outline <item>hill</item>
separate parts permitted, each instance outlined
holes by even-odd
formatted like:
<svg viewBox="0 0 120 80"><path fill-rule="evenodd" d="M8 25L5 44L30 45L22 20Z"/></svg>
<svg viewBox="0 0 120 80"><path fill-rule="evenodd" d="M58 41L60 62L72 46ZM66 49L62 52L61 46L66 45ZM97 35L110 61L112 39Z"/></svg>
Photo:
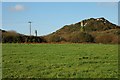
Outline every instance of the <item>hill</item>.
<svg viewBox="0 0 120 80"><path fill-rule="evenodd" d="M89 18L91 19L86 19L74 24L66 25L61 28L62 29L57 30L57 31L45 36L30 36L18 33L14 31L9 31L1 30L0 28L0 35L2 32L2 38L0 38L0 42L7 43L40 43L44 42L51 43L62 42L62 43L66 42L73 43L109 43L107 44L114 43L120 43L119 37L120 35L120 26L113 24L106 19L104 18Z"/></svg>
<svg viewBox="0 0 120 80"><path fill-rule="evenodd" d="M53 33L46 36L44 36L48 43L49 42L69 42L80 43L84 42L84 43L88 42L97 43L117 43L119 42L118 37L120 34L120 26L118 26L114 24L113 24L106 19L104 18L89 18L91 19L86 19L74 24L68 25L63 26L62 28ZM102 39L104 38L105 40Z"/></svg>

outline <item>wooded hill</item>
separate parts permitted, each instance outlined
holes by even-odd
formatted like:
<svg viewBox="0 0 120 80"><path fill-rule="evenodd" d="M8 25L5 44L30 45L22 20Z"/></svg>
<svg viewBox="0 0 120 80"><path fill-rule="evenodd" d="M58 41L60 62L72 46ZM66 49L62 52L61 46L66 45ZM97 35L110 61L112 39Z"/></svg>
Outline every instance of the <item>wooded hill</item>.
<svg viewBox="0 0 120 80"><path fill-rule="evenodd" d="M86 19L77 23L69 25L66 25L60 29L53 33L46 36L45 35L45 40L46 38L47 42L65 42L80 43L89 43L87 42L92 43L119 43L120 41L118 37L120 36L120 26L118 26L114 24L113 24L104 18L99 18L95 19L93 18L89 18L91 19ZM83 22L84 24L82 25L84 25L82 28L81 23Z"/></svg>
<svg viewBox="0 0 120 80"><path fill-rule="evenodd" d="M29 43L34 42L40 43L42 42L51 43L55 42L56 43L60 42L61 43L69 42L72 43L120 43L119 37L120 35L120 26L118 26L114 24L113 24L104 18L89 18L91 19L86 19L74 24L68 25L63 26L63 27L55 32L54 32L51 34L44 36L39 37L33 36L28 36L14 32L15 31L8 31L0 30L2 33L2 42L4 43L11 42L9 43L16 42L14 43L19 42L17 43L31 42Z"/></svg>

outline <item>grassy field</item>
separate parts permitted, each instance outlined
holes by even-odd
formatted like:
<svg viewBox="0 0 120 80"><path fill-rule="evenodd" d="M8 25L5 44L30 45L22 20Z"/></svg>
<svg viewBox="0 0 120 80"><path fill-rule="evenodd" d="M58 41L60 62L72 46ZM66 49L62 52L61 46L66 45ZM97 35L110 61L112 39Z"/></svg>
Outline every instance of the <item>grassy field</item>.
<svg viewBox="0 0 120 80"><path fill-rule="evenodd" d="M2 53L3 59L2 57L3 71L3 78L117 78L118 72L118 45L92 44L3 44L2 47Z"/></svg>

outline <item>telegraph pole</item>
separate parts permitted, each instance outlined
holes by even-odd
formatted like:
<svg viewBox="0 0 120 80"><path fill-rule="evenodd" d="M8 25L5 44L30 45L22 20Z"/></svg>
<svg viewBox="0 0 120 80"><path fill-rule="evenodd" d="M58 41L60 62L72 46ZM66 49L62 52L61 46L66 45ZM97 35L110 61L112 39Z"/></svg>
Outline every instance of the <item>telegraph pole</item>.
<svg viewBox="0 0 120 80"><path fill-rule="evenodd" d="M35 30L35 34L37 38L37 30Z"/></svg>
<svg viewBox="0 0 120 80"><path fill-rule="evenodd" d="M28 23L30 24L30 37L31 35L31 23L33 22L29 21Z"/></svg>

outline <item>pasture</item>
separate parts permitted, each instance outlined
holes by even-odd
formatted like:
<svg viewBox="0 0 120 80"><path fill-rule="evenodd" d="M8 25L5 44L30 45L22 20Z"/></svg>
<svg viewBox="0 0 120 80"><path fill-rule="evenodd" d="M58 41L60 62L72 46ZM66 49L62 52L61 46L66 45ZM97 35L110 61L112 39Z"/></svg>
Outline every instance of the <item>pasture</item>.
<svg viewBox="0 0 120 80"><path fill-rule="evenodd" d="M102 44L2 44L2 73L3 78L117 78L118 76L118 45Z"/></svg>

